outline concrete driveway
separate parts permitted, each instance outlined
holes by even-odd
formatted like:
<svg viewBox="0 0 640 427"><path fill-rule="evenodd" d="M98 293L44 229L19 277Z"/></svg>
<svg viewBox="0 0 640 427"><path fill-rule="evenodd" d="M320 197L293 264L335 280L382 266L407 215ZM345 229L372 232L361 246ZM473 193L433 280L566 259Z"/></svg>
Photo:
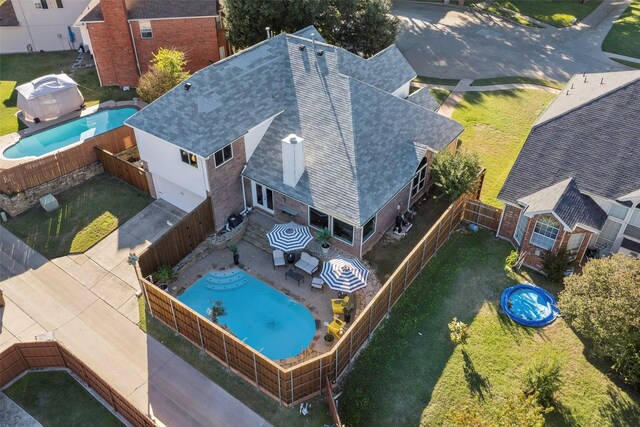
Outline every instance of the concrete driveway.
<svg viewBox="0 0 640 427"><path fill-rule="evenodd" d="M540 29L521 26L491 14L453 6L406 1L397 1L392 10L403 22L403 30L395 42L419 75L444 78L471 79L505 76L526 76L565 81L575 73L628 69L622 65L607 58L600 50L600 45L612 22L626 7L628 0L604 0L601 6L583 24L567 29Z"/></svg>
<svg viewBox="0 0 640 427"><path fill-rule="evenodd" d="M133 269L126 261L129 252L141 250L159 237L185 213L162 201L156 201L84 254L67 256L49 261L0 226L0 287L4 292L6 307L0 310L0 351L19 341L33 341L37 335L49 332L139 408L153 417L158 425L175 426L266 426L266 421L139 328L136 293L138 286Z"/></svg>

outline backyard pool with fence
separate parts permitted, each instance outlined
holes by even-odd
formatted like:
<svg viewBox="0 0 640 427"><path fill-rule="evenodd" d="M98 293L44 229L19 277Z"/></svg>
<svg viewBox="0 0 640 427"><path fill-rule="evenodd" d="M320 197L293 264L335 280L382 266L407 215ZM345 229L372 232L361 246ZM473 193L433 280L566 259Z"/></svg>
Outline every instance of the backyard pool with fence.
<svg viewBox="0 0 640 427"><path fill-rule="evenodd" d="M218 318L218 324L225 325L241 340L267 357L273 360L285 359L299 354L307 348L313 339L316 330L314 317L306 307L238 268L225 271L215 271L208 273L178 297L180 301L207 318L211 319L211 309L216 301L220 301L226 313Z"/></svg>
<svg viewBox="0 0 640 427"><path fill-rule="evenodd" d="M3 157L7 159L19 159L33 157L39 157L65 148L124 125L124 121L139 110L133 108L119 108L100 111L50 128L21 139L16 143L7 148L3 153Z"/></svg>

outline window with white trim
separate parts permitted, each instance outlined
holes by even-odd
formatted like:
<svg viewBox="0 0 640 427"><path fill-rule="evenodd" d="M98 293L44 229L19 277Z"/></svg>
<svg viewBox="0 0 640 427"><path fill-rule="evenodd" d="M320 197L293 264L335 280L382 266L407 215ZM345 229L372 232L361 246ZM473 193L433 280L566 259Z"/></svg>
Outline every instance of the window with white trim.
<svg viewBox="0 0 640 427"><path fill-rule="evenodd" d="M596 248L603 249L611 249L617 237L622 226L622 224L616 221L609 219L607 219L600 232L598 238L596 242Z"/></svg>
<svg viewBox="0 0 640 427"><path fill-rule="evenodd" d="M579 251L584 239L585 235L585 233L572 233L569 238L567 245L567 249L566 247L567 252L577 254Z"/></svg>
<svg viewBox="0 0 640 427"><path fill-rule="evenodd" d="M140 20L139 23L141 38L144 39L149 39L153 38L153 33L151 25L151 22L148 20Z"/></svg>
<svg viewBox="0 0 640 427"><path fill-rule="evenodd" d="M424 187L426 183L427 163L426 158L423 158L412 181L411 193L411 197L413 197L421 191Z"/></svg>
<svg viewBox="0 0 640 427"><path fill-rule="evenodd" d="M620 220L624 220L626 216L629 209L629 208L623 205L616 202L612 202L609 211L609 216L611 216L615 218Z"/></svg>
<svg viewBox="0 0 640 427"><path fill-rule="evenodd" d="M556 240L559 230L559 224L554 220L548 217L541 217L536 223L530 240L531 244L546 250L552 249Z"/></svg>
<svg viewBox="0 0 640 427"><path fill-rule="evenodd" d="M62 0L56 0L56 7L60 9L63 8L63 4Z"/></svg>
<svg viewBox="0 0 640 427"><path fill-rule="evenodd" d="M184 150L180 150L181 158L182 162L188 164L197 168L198 166L197 158L195 154L191 153L188 152Z"/></svg>
<svg viewBox="0 0 640 427"><path fill-rule="evenodd" d="M38 9L46 9L50 8L48 6L47 0L36 0L35 3L35 7Z"/></svg>
<svg viewBox="0 0 640 427"><path fill-rule="evenodd" d="M628 224L636 227L640 227L640 205L633 210L633 211L629 220Z"/></svg>
<svg viewBox="0 0 640 427"><path fill-rule="evenodd" d="M372 217L367 223L365 223L362 229L363 236L362 241L363 243L367 240L373 235L375 234L376 226L376 216Z"/></svg>
<svg viewBox="0 0 640 427"><path fill-rule="evenodd" d="M309 225L315 228L320 229L329 228L329 215L319 211L309 206Z"/></svg>
<svg viewBox="0 0 640 427"><path fill-rule="evenodd" d="M528 224L529 218L524 215L524 212L522 212L518 221L514 235L516 242L520 245L522 244L522 240L523 238Z"/></svg>
<svg viewBox="0 0 640 427"><path fill-rule="evenodd" d="M228 145L214 153L215 166L217 167L221 166L233 158L232 144L228 144Z"/></svg>
<svg viewBox="0 0 640 427"><path fill-rule="evenodd" d="M334 237L351 245L353 244L353 240L354 228L353 226L337 219L333 217L333 221L332 233Z"/></svg>

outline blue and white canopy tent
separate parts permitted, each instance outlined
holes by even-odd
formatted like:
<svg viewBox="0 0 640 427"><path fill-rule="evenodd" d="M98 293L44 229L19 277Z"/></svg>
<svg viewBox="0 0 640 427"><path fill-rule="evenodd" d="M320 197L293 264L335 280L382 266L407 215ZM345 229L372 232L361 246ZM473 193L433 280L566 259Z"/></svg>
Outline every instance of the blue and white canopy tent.
<svg viewBox="0 0 640 427"><path fill-rule="evenodd" d="M285 252L289 252L304 249L313 238L308 227L297 224L293 222L290 222L285 224L276 224L271 231L267 233L267 236L270 246L276 249L279 249Z"/></svg>
<svg viewBox="0 0 640 427"><path fill-rule="evenodd" d="M366 286L369 271L361 262L356 259L339 257L331 260L324 263L320 276L331 289L348 293L351 293Z"/></svg>

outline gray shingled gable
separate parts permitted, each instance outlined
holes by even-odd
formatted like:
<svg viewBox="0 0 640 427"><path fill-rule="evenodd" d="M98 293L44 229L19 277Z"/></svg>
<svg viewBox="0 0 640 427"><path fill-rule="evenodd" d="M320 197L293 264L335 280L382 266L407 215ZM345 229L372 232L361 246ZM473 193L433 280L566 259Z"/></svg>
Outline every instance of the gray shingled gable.
<svg viewBox="0 0 640 427"><path fill-rule="evenodd" d="M289 35L278 35L239 54L199 71L187 81L193 85L188 92L180 85L129 119L126 124L150 133L197 154L207 157L267 118L277 115L248 163L245 175L276 190L324 210L338 218L353 224L362 224L410 180L428 147L438 150L446 146L462 132L462 126L453 120L434 113L339 71L342 50L329 45L316 43L316 48L324 51L323 56L316 56L311 40ZM281 140L292 132L305 139L306 171L296 188L282 184ZM392 65L401 73L407 60L402 59L403 63Z"/></svg>
<svg viewBox="0 0 640 427"><path fill-rule="evenodd" d="M190 17L207 16L218 16L217 0L125 0L128 14L128 19L149 19L172 18ZM94 7L78 20L78 22L99 22L104 20L101 3L97 3Z"/></svg>
<svg viewBox="0 0 640 427"><path fill-rule="evenodd" d="M569 178L518 200L519 203L527 206L526 213L532 214L550 212L554 213L572 230L579 224L598 230L602 227L607 217L606 213L590 197L585 195L580 192L573 178Z"/></svg>
<svg viewBox="0 0 640 427"><path fill-rule="evenodd" d="M292 34L299 37L315 40L322 43L326 43L326 41L315 26L311 25L298 31Z"/></svg>
<svg viewBox="0 0 640 427"><path fill-rule="evenodd" d="M568 178L573 178L582 193L592 194L611 199L616 199L640 189L640 170L636 159L640 159L640 126L638 120L640 116L640 80L631 83L533 128L524 145L498 196L500 200L510 203Z"/></svg>
<svg viewBox="0 0 640 427"><path fill-rule="evenodd" d="M431 111L435 111L439 109L440 105L433 96L427 87L423 87L408 96L407 101L411 102L422 107L427 109Z"/></svg>
<svg viewBox="0 0 640 427"><path fill-rule="evenodd" d="M20 24L15 13L14 6L13 8L12 0L7 0L0 3L0 27L6 27L19 26Z"/></svg>

